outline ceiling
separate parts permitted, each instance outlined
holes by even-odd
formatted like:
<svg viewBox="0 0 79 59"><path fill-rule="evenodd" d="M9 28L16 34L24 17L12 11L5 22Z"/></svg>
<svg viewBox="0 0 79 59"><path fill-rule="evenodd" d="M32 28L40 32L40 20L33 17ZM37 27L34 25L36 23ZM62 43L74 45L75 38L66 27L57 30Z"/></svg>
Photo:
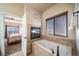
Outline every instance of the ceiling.
<svg viewBox="0 0 79 59"><path fill-rule="evenodd" d="M31 3L27 5L29 5L29 6L39 11L39 12L43 12L52 6L56 4L54 3Z"/></svg>
<svg viewBox="0 0 79 59"><path fill-rule="evenodd" d="M0 6L8 6L6 5L10 6L13 6L24 7L24 3L0 3Z"/></svg>
<svg viewBox="0 0 79 59"><path fill-rule="evenodd" d="M18 16L22 17L24 13L24 3L0 3L0 12L3 12L7 13Z"/></svg>

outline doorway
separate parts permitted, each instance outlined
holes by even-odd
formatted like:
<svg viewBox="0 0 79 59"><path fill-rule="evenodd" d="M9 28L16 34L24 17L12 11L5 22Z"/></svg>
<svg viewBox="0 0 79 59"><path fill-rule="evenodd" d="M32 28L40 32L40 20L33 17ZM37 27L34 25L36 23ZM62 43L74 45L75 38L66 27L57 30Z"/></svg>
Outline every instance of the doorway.
<svg viewBox="0 0 79 59"><path fill-rule="evenodd" d="M26 37L25 39L26 35L26 26L25 28L26 24L26 18L24 17L27 17L23 15L22 19L20 16L20 18L16 16L17 17L13 16L12 16L9 14L5 15L7 14L2 13L1 15L0 13L0 19L1 17L0 22L1 26L0 27L0 55L3 56L26 56ZM25 30L25 31L24 32L24 30Z"/></svg>
<svg viewBox="0 0 79 59"><path fill-rule="evenodd" d="M22 55L21 48L22 46L21 45L22 44L22 33L21 33L22 32L22 19L21 18L19 18L16 16L16 17L10 15L4 15L4 23L5 24L4 27L5 27L5 38L4 38L4 44L5 44L5 54L6 56L9 56L9 55L16 55L17 52L17 55ZM17 17L17 19L16 18ZM20 52L20 53L19 53ZM20 54L21 53L21 54Z"/></svg>

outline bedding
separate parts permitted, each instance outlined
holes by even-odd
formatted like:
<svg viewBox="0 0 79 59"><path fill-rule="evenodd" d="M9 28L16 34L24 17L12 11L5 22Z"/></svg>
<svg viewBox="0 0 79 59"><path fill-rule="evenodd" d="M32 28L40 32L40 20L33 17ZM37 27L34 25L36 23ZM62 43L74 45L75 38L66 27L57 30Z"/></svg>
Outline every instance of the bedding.
<svg viewBox="0 0 79 59"><path fill-rule="evenodd" d="M10 45L21 42L21 35L19 34L11 34L9 37L8 35L7 44Z"/></svg>

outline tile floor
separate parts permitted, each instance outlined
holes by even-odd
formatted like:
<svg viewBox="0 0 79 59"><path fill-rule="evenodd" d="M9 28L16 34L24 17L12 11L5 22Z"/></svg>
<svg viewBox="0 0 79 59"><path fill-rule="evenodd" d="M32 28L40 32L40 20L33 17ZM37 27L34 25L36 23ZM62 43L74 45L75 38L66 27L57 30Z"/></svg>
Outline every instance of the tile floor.
<svg viewBox="0 0 79 59"><path fill-rule="evenodd" d="M14 53L10 55L7 56L24 56L22 52L23 51L19 51L19 52Z"/></svg>

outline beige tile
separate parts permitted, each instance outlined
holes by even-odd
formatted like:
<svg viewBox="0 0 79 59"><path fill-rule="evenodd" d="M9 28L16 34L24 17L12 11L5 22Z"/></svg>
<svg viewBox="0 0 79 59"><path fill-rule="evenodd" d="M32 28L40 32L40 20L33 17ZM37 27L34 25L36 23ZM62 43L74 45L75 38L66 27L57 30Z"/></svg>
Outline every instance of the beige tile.
<svg viewBox="0 0 79 59"><path fill-rule="evenodd" d="M15 53L14 53L8 56L24 56L22 52L20 51Z"/></svg>

